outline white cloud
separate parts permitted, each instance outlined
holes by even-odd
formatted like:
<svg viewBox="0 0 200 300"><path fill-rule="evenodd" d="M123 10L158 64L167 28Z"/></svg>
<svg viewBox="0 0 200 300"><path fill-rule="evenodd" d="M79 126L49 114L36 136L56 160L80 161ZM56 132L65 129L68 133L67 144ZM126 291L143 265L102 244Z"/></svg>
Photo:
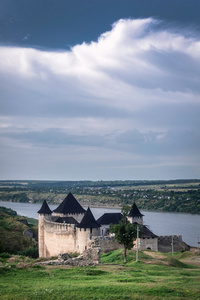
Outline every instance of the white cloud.
<svg viewBox="0 0 200 300"><path fill-rule="evenodd" d="M60 152L65 151L73 159L73 155L68 152L69 147L74 147L78 151L80 160L84 157L88 164L94 164L98 170L98 160L102 167L102 152L108 154L106 161L113 161L112 152L118 153L115 168L122 167L120 160L124 163L124 155L128 156L132 163L123 165L135 166L150 157L156 158L159 154L163 165L169 166L167 157L173 159L179 152L183 165L190 161L189 155L193 152L194 157L198 158L197 147L199 120L198 114L200 103L200 58L198 54L200 50L200 40L186 30L184 31L162 28L162 23L150 18L134 20L120 20L114 24L110 31L102 34L96 42L86 43L72 47L70 51L57 52L27 48L7 47L0 47L0 78L1 102L0 135L5 148L19 149L23 152L29 147L33 156L39 155L39 149L51 148L56 145ZM4 151L4 161L9 161L9 153ZM80 154L83 149L90 155ZM70 161L63 159L63 163L68 165ZM173 147L173 140L176 151L170 151Z"/></svg>

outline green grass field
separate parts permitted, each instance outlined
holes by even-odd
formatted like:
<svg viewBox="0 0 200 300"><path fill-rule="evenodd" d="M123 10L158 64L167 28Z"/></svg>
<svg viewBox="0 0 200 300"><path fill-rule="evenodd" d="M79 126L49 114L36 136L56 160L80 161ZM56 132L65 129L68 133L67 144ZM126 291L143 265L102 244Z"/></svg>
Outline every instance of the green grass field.
<svg viewBox="0 0 200 300"><path fill-rule="evenodd" d="M192 263L193 258L190 253L180 253L176 255L176 259L169 255L145 251L140 253L140 261L135 263L135 253L129 251L128 262L124 265L121 250L102 255L102 264L97 266L83 267L53 266L45 266L33 265L36 261L21 257L9 259L5 256L1 258L0 277L0 299L73 299L77 300L84 299L196 299L200 299L200 266L197 264L186 264L183 260L190 259Z"/></svg>

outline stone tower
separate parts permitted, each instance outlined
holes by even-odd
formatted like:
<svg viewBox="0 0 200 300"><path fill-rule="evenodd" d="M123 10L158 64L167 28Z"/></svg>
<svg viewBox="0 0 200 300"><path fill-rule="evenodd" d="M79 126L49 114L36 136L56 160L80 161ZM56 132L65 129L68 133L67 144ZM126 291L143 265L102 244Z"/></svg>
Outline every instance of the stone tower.
<svg viewBox="0 0 200 300"><path fill-rule="evenodd" d="M77 238L78 246L77 244L78 249L78 253L79 251L80 253L87 249L88 246L94 236L99 236L100 234L100 229L101 225L96 221L89 207L88 208L81 222L77 226Z"/></svg>
<svg viewBox="0 0 200 300"><path fill-rule="evenodd" d="M132 224L136 222L141 225L143 225L143 217L144 215L140 213L140 212L136 204L134 203L136 202L134 202L130 211L128 215L128 219Z"/></svg>
<svg viewBox="0 0 200 300"><path fill-rule="evenodd" d="M38 234L39 252L39 257L46 257L45 241L44 226L44 218L48 218L47 219L51 216L52 212L49 207L46 201L47 200L45 200L42 205L42 206L38 212L39 216L38 221Z"/></svg>

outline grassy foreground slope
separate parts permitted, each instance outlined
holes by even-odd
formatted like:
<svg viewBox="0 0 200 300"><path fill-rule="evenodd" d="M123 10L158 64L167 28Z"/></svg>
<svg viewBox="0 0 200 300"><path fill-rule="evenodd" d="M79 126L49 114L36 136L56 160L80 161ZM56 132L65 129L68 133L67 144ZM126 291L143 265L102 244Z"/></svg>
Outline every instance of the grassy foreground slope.
<svg viewBox="0 0 200 300"><path fill-rule="evenodd" d="M108 254L102 255L102 264L94 267L86 267L50 266L40 266L29 263L20 263L18 258L17 264L12 259L2 260L2 264L0 268L0 299L72 299L76 300L85 299L181 299L200 299L200 266L196 265L188 265L180 260L192 258L190 253L180 253L175 256L180 259L171 258L168 254L161 254L150 251L140 252L140 261L135 263L135 252L129 253L129 263L123 264L123 257L119 250Z"/></svg>

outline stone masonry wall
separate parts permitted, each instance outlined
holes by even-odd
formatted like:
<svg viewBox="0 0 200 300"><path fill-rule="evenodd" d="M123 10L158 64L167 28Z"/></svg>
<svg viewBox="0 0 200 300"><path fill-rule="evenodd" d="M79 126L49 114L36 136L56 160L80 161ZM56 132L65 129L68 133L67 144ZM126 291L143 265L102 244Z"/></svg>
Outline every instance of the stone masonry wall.
<svg viewBox="0 0 200 300"><path fill-rule="evenodd" d="M93 228L91 233L90 229L86 228L87 229L81 228L76 228L74 224L58 223L54 222L49 219L45 217L41 217L39 221L39 249L40 247L39 256L42 257L46 257L57 256L61 253L83 253L84 250L88 249L93 235L99 235L100 233L99 228Z"/></svg>
<svg viewBox="0 0 200 300"><path fill-rule="evenodd" d="M79 253L83 253L83 251L87 249L87 245L89 240L90 240L90 229L83 230L85 229L83 228L77 228L76 231L77 229L76 235L77 233L77 252Z"/></svg>
<svg viewBox="0 0 200 300"><path fill-rule="evenodd" d="M68 252L68 253L72 252L76 252L76 234L75 230L74 225L53 222L46 219L44 219L44 257L46 257L57 256L58 254Z"/></svg>
<svg viewBox="0 0 200 300"><path fill-rule="evenodd" d="M121 245L111 237L100 237L102 236L98 237L99 238L100 248L101 253L105 253L115 250L123 248L123 245Z"/></svg>
<svg viewBox="0 0 200 300"><path fill-rule="evenodd" d="M84 215L83 213L77 214L79 213L73 214L66 214L58 213L54 212L54 216L65 217L73 217L76 221L80 223Z"/></svg>
<svg viewBox="0 0 200 300"><path fill-rule="evenodd" d="M39 213L38 228L38 237L39 253L39 257L45 257L44 254L44 215L40 214Z"/></svg>
<svg viewBox="0 0 200 300"><path fill-rule="evenodd" d="M106 253L115 250L123 248L123 245L121 245L116 241L115 241L113 237L99 237L101 253ZM152 239L152 238L147 239L147 238L143 239L140 239L138 240L139 244L139 250L145 250L149 248L150 249L154 251L158 251L158 239L156 238ZM133 249L136 250L137 245L137 241L135 239Z"/></svg>
<svg viewBox="0 0 200 300"><path fill-rule="evenodd" d="M191 247L182 241L182 236L180 235L170 235L168 236L159 236L158 239L158 251L166 253L172 251L172 236L173 238L174 252L178 252L184 250L189 251Z"/></svg>
<svg viewBox="0 0 200 300"><path fill-rule="evenodd" d="M64 265L79 266L83 266L96 265L100 263L100 250L99 239L97 238L95 238L91 240L89 244L88 243L89 248L86 250L80 255L78 257L72 258L66 253L60 254L57 259L47 261L43 262L38 262L35 264L44 265Z"/></svg>
<svg viewBox="0 0 200 300"><path fill-rule="evenodd" d="M76 241L77 251L79 253L83 253L84 250L88 249L92 239L93 239L93 236L96 236L100 234L99 228L92 228L92 232L91 233L90 228L85 228L87 229L81 228L76 228L76 235L77 243Z"/></svg>
<svg viewBox="0 0 200 300"><path fill-rule="evenodd" d="M149 249L154 251L158 251L158 238L143 238L145 239L141 238L141 239L139 238L138 240L139 244L138 246L139 250L144 250ZM135 239L134 244L134 245L133 249L136 250L137 246L137 242Z"/></svg>

